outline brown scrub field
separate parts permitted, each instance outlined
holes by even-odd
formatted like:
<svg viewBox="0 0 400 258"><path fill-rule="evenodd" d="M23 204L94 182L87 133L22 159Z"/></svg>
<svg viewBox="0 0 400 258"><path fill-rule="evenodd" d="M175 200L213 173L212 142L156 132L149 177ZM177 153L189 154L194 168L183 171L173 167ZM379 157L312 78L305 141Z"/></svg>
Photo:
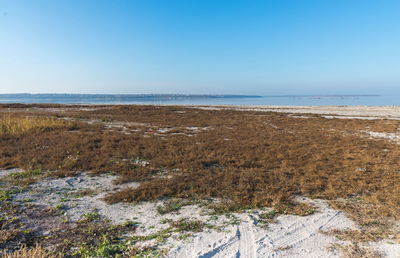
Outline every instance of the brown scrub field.
<svg viewBox="0 0 400 258"><path fill-rule="evenodd" d="M165 201L164 208L177 209L181 206L200 203L216 214L238 213L252 209L272 208L274 216L285 215L308 216L316 211L312 204L299 201L298 197L325 200L331 208L341 211L358 225L357 229L327 232L353 245L342 252L351 256L369 254L360 245L365 242L385 240L399 243L400 233L398 222L400 218L400 145L395 141L371 136L371 132L378 134L398 134L400 127L400 121L385 119L352 119L326 118L318 114L307 114L303 117L274 112L226 109L208 109L191 106L104 105L1 104L0 109L0 170L8 171L17 169L21 171L4 177L0 186L0 249L12 257L12 252L39 252L45 255L61 255L73 257L91 257L95 251L92 247L102 245L113 255L131 256L151 253L162 257L157 248L143 248L117 247L121 234L135 234L138 224L114 225L93 215L73 223L55 221L44 230L39 227L23 230L33 214L49 221L61 211L54 207L47 208L23 202L16 203L13 198L33 185L49 178L73 178L84 172L92 176L113 175L114 190L107 191L102 198L107 205ZM201 221L188 221L189 225L182 225L175 221L168 224L175 230L194 231L203 226ZM76 242L65 242L66 234L75 234ZM90 191L81 195L91 195ZM96 235L104 238L96 239Z"/></svg>

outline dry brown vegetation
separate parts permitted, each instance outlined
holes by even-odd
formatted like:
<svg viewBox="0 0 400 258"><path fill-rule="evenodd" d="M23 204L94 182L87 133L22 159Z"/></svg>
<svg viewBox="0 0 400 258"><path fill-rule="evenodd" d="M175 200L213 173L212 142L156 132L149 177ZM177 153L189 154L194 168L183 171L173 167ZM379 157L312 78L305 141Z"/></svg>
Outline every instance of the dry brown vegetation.
<svg viewBox="0 0 400 258"><path fill-rule="evenodd" d="M38 245L37 245L33 248L31 248L23 247L17 251L14 252L10 254L6 253L7 252L0 253L1 257L6 258L54 258L61 257L61 255L49 254L42 246Z"/></svg>
<svg viewBox="0 0 400 258"><path fill-rule="evenodd" d="M339 248L342 249L344 258L345 257L352 258L378 258L382 257L382 253L369 249L353 243L354 244L352 244L345 246Z"/></svg>
<svg viewBox="0 0 400 258"><path fill-rule="evenodd" d="M51 130L55 128L64 127L70 125L70 122L43 117L20 117L16 116L16 117L8 115L9 116L3 115L3 117L0 117L0 135L9 134L14 135L24 133L36 133L42 131L47 131Z"/></svg>
<svg viewBox="0 0 400 258"><path fill-rule="evenodd" d="M330 200L335 207L346 211L365 228L400 219L400 171L399 146L384 140L370 139L359 136L361 131L396 132L400 126L400 121L384 120L329 119L314 115L307 119L294 118L282 113L224 110L203 110L183 107L165 106L89 106L95 110L81 111L78 107L57 105L58 111L47 112L44 106L2 105L0 109L12 117L24 116L53 117L51 121L65 121L59 119L68 118L76 122L46 130L39 130L32 134L0 134L0 167L48 170L59 176L73 175L80 171L91 171L95 173L114 172L121 176L118 182L141 181L140 186L111 194L105 199L109 202L154 200L165 197L205 199L209 198L220 198L228 201L236 207L274 206L277 212L307 214L309 207L302 207L293 202L293 197L299 195ZM388 236L375 231L367 233L375 237L399 237L395 235ZM159 130L166 127L172 130Z"/></svg>

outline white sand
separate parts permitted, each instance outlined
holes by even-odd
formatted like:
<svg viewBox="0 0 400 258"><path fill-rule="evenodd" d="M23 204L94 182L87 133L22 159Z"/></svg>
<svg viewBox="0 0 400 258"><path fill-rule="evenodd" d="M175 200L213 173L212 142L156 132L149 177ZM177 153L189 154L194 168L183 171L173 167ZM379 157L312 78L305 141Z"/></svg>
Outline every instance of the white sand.
<svg viewBox="0 0 400 258"><path fill-rule="evenodd" d="M400 143L400 132L393 133L383 132L382 132L364 131L365 134L371 138L384 139L388 140L393 142Z"/></svg>
<svg viewBox="0 0 400 258"><path fill-rule="evenodd" d="M256 225L257 211L241 213L236 215L243 221L237 226L230 226L229 232L223 233L206 232L198 234L191 241L184 245L179 245L170 252L170 257L282 257L327 257L338 257L340 254L335 250L330 250L329 247L338 240L321 232L336 229L347 229L355 227L354 223L347 218L343 213L330 209L323 200L309 201L318 207L318 212L312 215L307 216L283 215L279 216L276 223L270 224L268 228L262 228Z"/></svg>
<svg viewBox="0 0 400 258"><path fill-rule="evenodd" d="M213 110L229 109L245 111L268 111L288 113L297 114L320 114L327 118L346 118L350 119L354 118L363 119L391 119L400 120L400 106L202 106L200 107L193 107L202 109Z"/></svg>

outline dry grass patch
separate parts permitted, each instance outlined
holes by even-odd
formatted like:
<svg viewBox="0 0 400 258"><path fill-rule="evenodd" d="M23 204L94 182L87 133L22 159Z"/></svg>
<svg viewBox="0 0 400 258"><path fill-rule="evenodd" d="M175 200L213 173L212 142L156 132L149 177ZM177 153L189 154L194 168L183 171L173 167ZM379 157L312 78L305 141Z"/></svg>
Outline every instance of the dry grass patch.
<svg viewBox="0 0 400 258"><path fill-rule="evenodd" d="M7 116L3 115L3 117L0 117L0 135L9 134L13 135L30 132L30 133L34 133L51 130L55 128L65 127L71 125L71 123L66 121L51 118L39 117L28 117L10 116L12 115Z"/></svg>
<svg viewBox="0 0 400 258"><path fill-rule="evenodd" d="M0 245L1 245L9 241L14 239L21 233L20 230L16 229L12 230L5 230L1 229L0 232Z"/></svg>
<svg viewBox="0 0 400 258"><path fill-rule="evenodd" d="M382 253L370 249L365 247L363 247L356 243L352 243L344 246L340 246L340 250L341 249L343 253L342 255L347 258L379 258L383 257Z"/></svg>
<svg viewBox="0 0 400 258"><path fill-rule="evenodd" d="M60 254L51 254L45 249L41 246L39 245L34 246L36 247L31 248L23 247L17 251L16 251L12 253L8 253L4 251L0 253L1 257L6 258L53 258L64 257Z"/></svg>
<svg viewBox="0 0 400 258"><path fill-rule="evenodd" d="M333 231L334 234L341 239L346 240L354 240L358 242L378 241L382 239L387 239L400 240L400 226L398 222L395 218L397 218L399 210L398 206L392 206L394 203L380 202L372 202L373 199L362 197L364 198L352 198L335 200L330 202L331 206L336 209L344 210L350 218L356 221L360 227L360 230Z"/></svg>

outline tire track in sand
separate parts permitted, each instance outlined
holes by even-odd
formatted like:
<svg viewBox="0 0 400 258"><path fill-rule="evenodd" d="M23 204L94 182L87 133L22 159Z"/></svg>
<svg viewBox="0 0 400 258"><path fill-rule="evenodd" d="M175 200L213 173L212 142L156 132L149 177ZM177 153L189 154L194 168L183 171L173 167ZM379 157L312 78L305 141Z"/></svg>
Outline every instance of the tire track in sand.
<svg viewBox="0 0 400 258"><path fill-rule="evenodd" d="M237 253L236 252L236 257L252 258L256 258L256 251L257 249L253 231L251 222L245 222L247 223L243 223L238 226L238 230L240 234L239 237L239 249Z"/></svg>

